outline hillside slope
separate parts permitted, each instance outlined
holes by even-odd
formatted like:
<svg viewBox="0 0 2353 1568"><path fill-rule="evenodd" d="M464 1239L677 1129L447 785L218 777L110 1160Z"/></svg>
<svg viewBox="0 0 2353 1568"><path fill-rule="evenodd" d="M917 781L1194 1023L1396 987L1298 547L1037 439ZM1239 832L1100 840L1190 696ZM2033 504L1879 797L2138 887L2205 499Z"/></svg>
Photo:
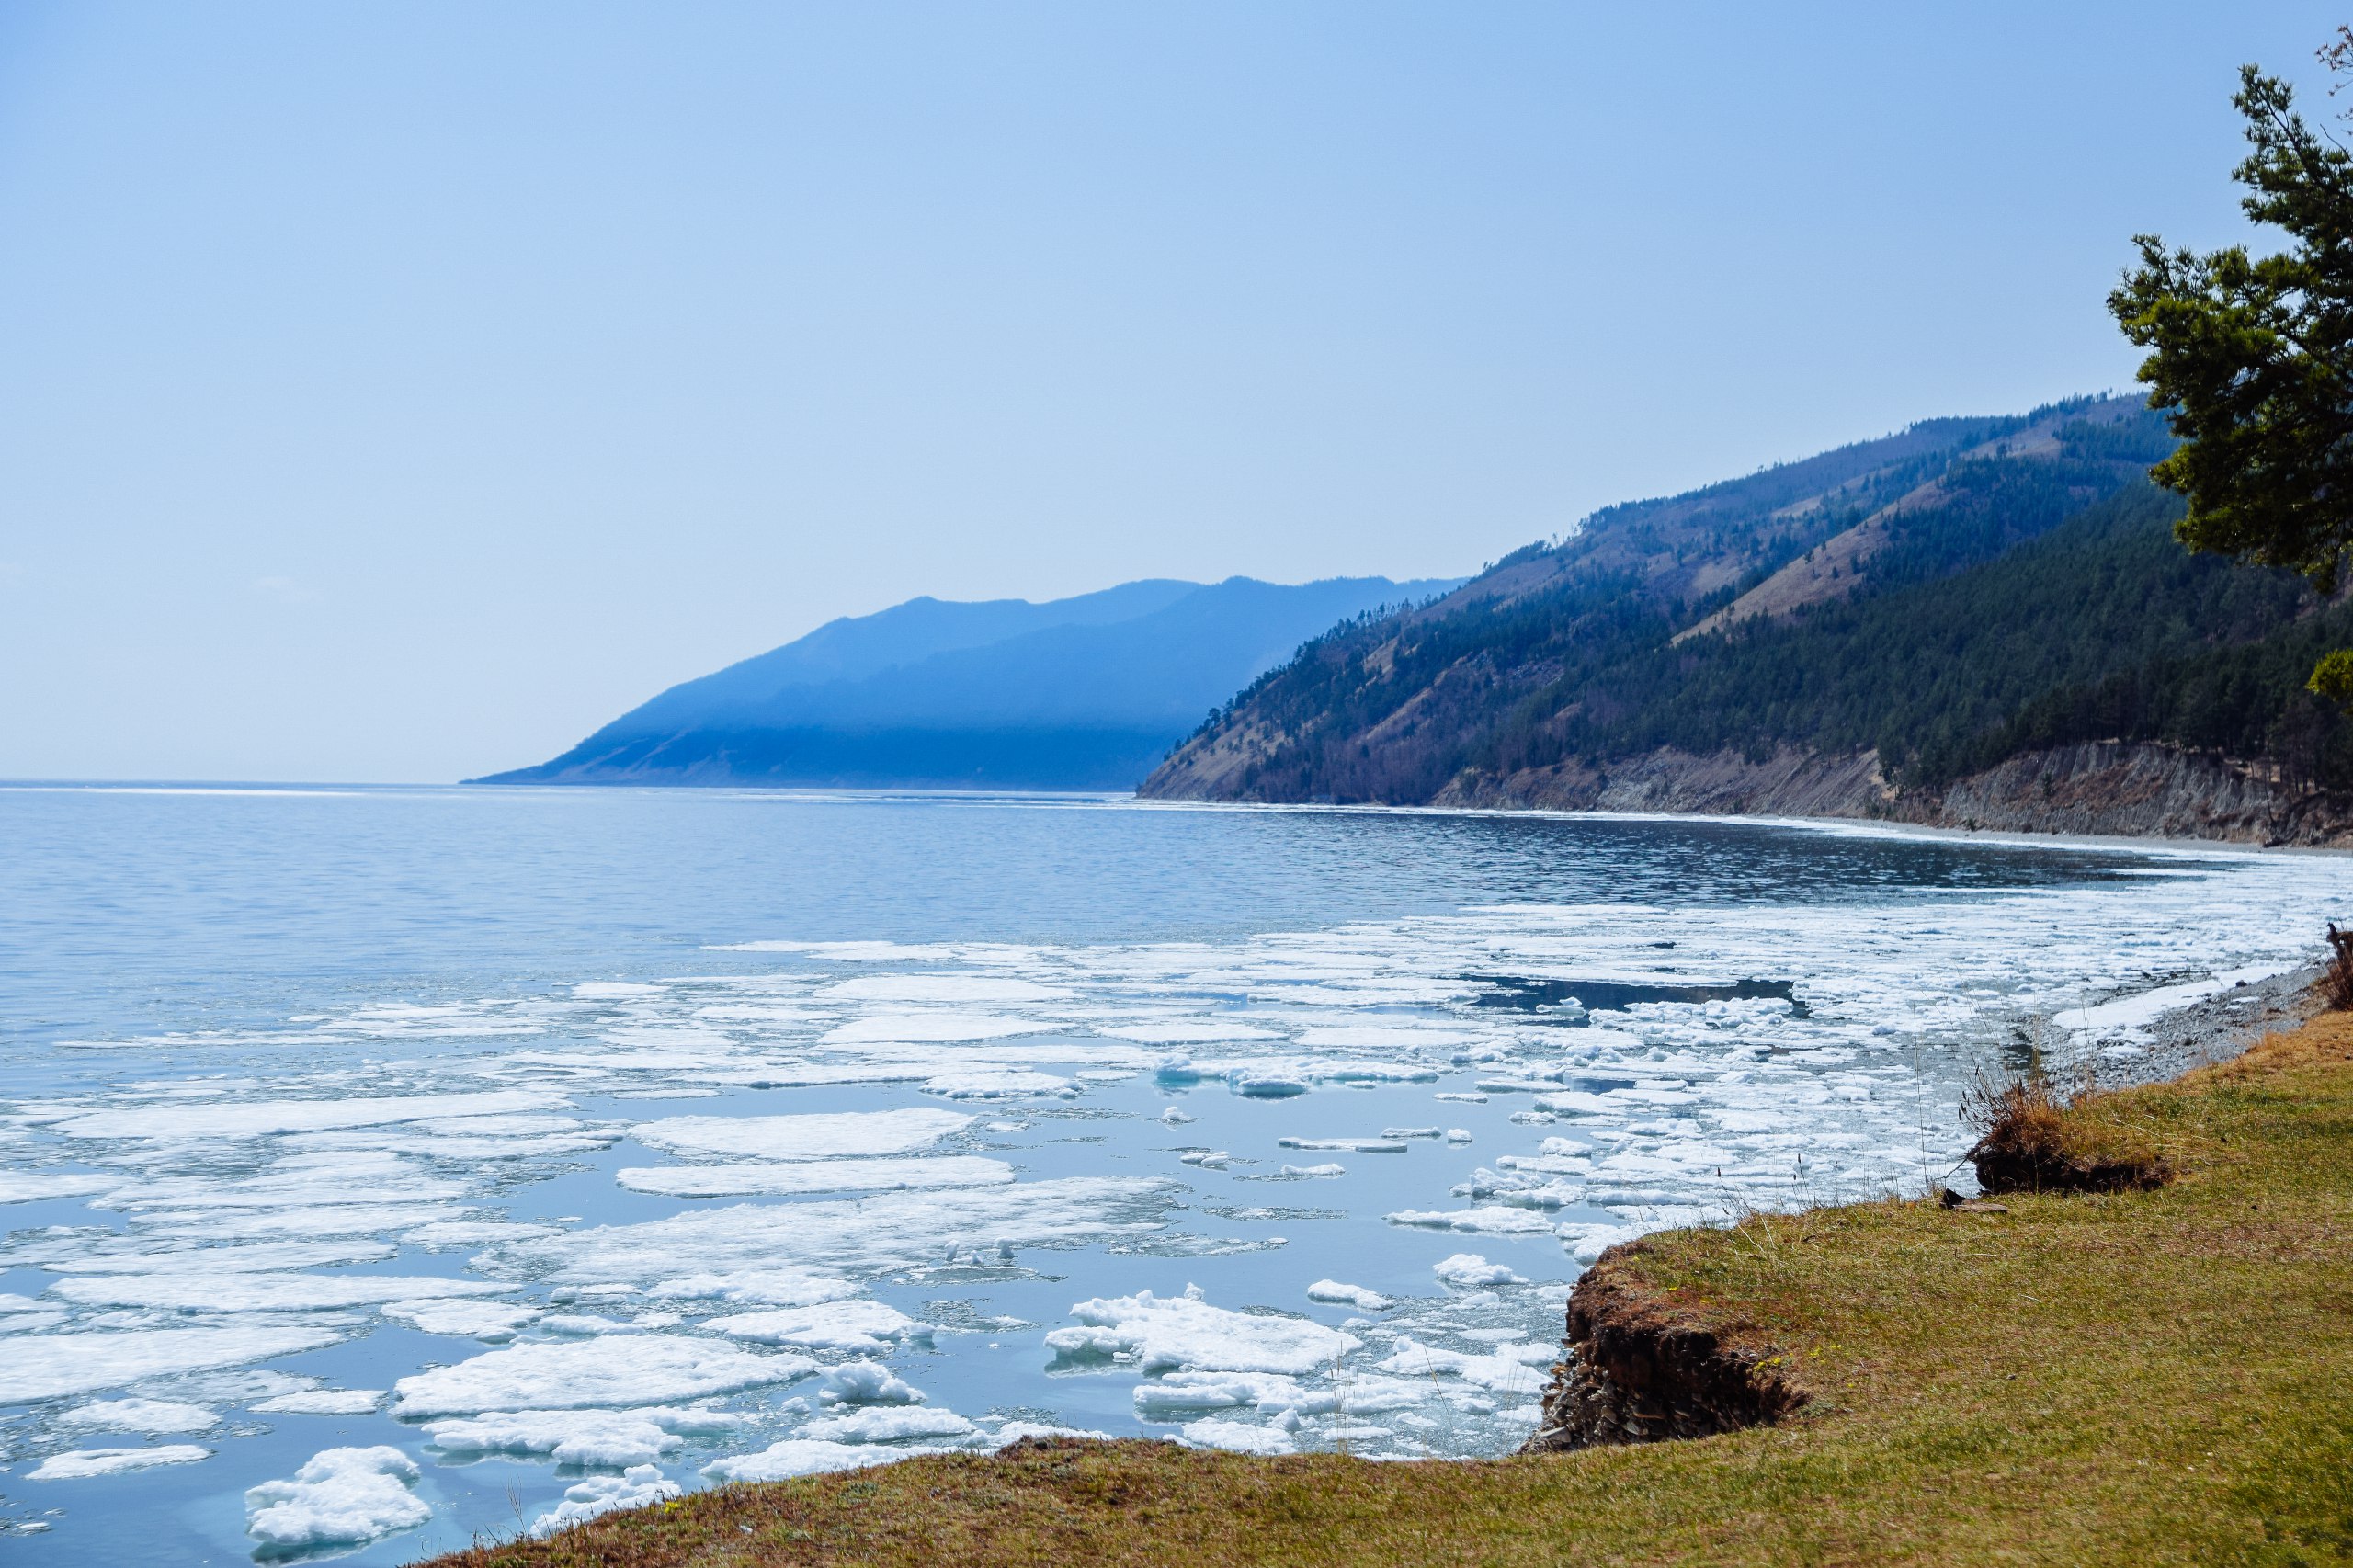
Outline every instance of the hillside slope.
<svg viewBox="0 0 2353 1568"><path fill-rule="evenodd" d="M974 787L1092 790L1132 788L1200 718L1244 683L1290 657L1303 641L1374 608L1416 602L1456 585L1358 578L1283 586L1239 577L1211 585L1154 579L1059 601L954 603L922 597L869 617L835 620L794 642L665 691L548 763L494 776L479 782Z"/></svg>
<svg viewBox="0 0 2353 1568"><path fill-rule="evenodd" d="M2127 399L2077 400L2008 420L1944 421L1684 496L1602 511L1564 543L1518 551L1435 605L1324 637L1223 709L1144 784L1151 797L1882 816L1962 824L2334 843L2353 828L2353 728L2300 687L2319 648L2353 639L2353 611L2319 603L2294 579L2188 554L2169 537L2177 505L2143 477L2169 441L2158 418Z"/></svg>

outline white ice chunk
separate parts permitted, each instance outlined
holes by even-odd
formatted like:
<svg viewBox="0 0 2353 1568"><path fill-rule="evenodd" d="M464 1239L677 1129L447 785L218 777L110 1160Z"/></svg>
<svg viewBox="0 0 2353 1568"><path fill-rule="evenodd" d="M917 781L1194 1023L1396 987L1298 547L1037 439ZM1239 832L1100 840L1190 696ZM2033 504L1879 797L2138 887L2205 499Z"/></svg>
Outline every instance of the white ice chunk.
<svg viewBox="0 0 2353 1568"><path fill-rule="evenodd" d="M758 1452L724 1458L705 1466L701 1473L713 1481L754 1483L779 1481L806 1475L873 1466L935 1450L925 1448L896 1448L866 1444L844 1444L816 1438L785 1438Z"/></svg>
<svg viewBox="0 0 2353 1568"><path fill-rule="evenodd" d="M1432 1267L1435 1276L1443 1284L1465 1288L1480 1288L1504 1284L1526 1284L1525 1278L1506 1265L1490 1262L1479 1254L1459 1253L1441 1260Z"/></svg>
<svg viewBox="0 0 2353 1568"><path fill-rule="evenodd" d="M191 1105L165 1105L86 1112L52 1123L52 1130L69 1138L193 1142L260 1137L271 1134L395 1124L445 1117L546 1110L569 1105L563 1096L549 1091L518 1089L392 1096L350 1096L292 1100L243 1100Z"/></svg>
<svg viewBox="0 0 2353 1568"><path fill-rule="evenodd" d="M355 1415L373 1413L383 1400L386 1391L365 1389L317 1389L285 1393L258 1401L249 1407L257 1414Z"/></svg>
<svg viewBox="0 0 2353 1568"><path fill-rule="evenodd" d="M820 1401L826 1404L854 1403L908 1404L920 1403L926 1397L922 1392L892 1374L886 1367L869 1359L843 1363L825 1370L819 1392Z"/></svg>
<svg viewBox="0 0 2353 1568"><path fill-rule="evenodd" d="M861 1353L881 1353L893 1340L931 1338L932 1328L883 1303L869 1301L846 1301L813 1306L745 1313L710 1320L701 1326L752 1343Z"/></svg>
<svg viewBox="0 0 2353 1568"><path fill-rule="evenodd" d="M199 1446L180 1444L137 1448L115 1448L69 1450L51 1455L28 1474L28 1480L43 1481L93 1478L158 1466L199 1461L210 1457L213 1450Z"/></svg>
<svg viewBox="0 0 2353 1568"><path fill-rule="evenodd" d="M1001 1256L1016 1246L1085 1244L1156 1229L1171 1189L1161 1182L1113 1177L1072 1177L995 1187L884 1195L857 1200L729 1207L636 1224L599 1227L502 1248L498 1262L572 1279L650 1278L801 1267L876 1270L938 1263L983 1247Z"/></svg>
<svg viewBox="0 0 2353 1568"><path fill-rule="evenodd" d="M755 1354L716 1343L674 1336L647 1335L604 1337L583 1341L516 1345L399 1380L394 1415L404 1418L517 1409L560 1409L649 1403L705 1396L792 1381L817 1369L817 1363L796 1354Z"/></svg>
<svg viewBox="0 0 2353 1568"><path fill-rule="evenodd" d="M1146 1291L1126 1298L1098 1298L1075 1303L1070 1312L1082 1326L1050 1331L1043 1343L1060 1358L1118 1357L1148 1372L1188 1369L1305 1374L1325 1367L1361 1343L1353 1336L1305 1319L1252 1314L1213 1307L1190 1290L1184 1296L1160 1299Z"/></svg>
<svg viewBox="0 0 2353 1568"><path fill-rule="evenodd" d="M1490 1234L1552 1234L1555 1224L1540 1213L1522 1207L1488 1206L1461 1210L1443 1211L1400 1210L1385 1216L1391 1224Z"/></svg>
<svg viewBox="0 0 2353 1568"><path fill-rule="evenodd" d="M808 1306L856 1297L858 1287L845 1278L794 1269L781 1269L732 1275L697 1274L656 1282L646 1289L649 1295L665 1299L708 1300L794 1307Z"/></svg>
<svg viewBox="0 0 2353 1568"><path fill-rule="evenodd" d="M913 1439L970 1437L975 1429L971 1422L952 1412L903 1405L856 1408L836 1413L810 1421L799 1430L797 1437L831 1442L878 1443Z"/></svg>
<svg viewBox="0 0 2353 1568"><path fill-rule="evenodd" d="M1382 1311L1392 1305L1391 1299L1364 1287L1325 1279L1311 1283L1306 1291L1309 1300L1322 1303L1350 1305L1363 1311Z"/></svg>
<svg viewBox="0 0 2353 1568"><path fill-rule="evenodd" d="M1183 1438L1189 1445L1265 1456L1296 1453L1296 1440L1284 1428L1207 1416L1181 1427Z"/></svg>
<svg viewBox="0 0 2353 1568"><path fill-rule="evenodd" d="M513 1338L522 1326L540 1317L540 1309L510 1303L445 1300L391 1303L381 1309L383 1315L404 1322L424 1333L445 1336L475 1338L488 1342L501 1342Z"/></svg>
<svg viewBox="0 0 2353 1568"><path fill-rule="evenodd" d="M861 976L822 988L816 994L823 999L926 1004L979 1003L1021 1005L1074 1000L1074 992L1012 978L962 974L898 974Z"/></svg>
<svg viewBox="0 0 2353 1568"><path fill-rule="evenodd" d="M65 1411L57 1417L59 1424L88 1430L158 1434L204 1432L218 1425L220 1417L212 1410L192 1403L145 1399L124 1399L87 1403Z"/></svg>
<svg viewBox="0 0 2353 1568"><path fill-rule="evenodd" d="M47 1334L13 1338L0 1359L0 1404L16 1404L121 1386L147 1377L237 1365L324 1346L344 1336L329 1327L227 1326Z"/></svg>
<svg viewBox="0 0 2353 1568"><path fill-rule="evenodd" d="M546 1456L562 1464L621 1468L650 1463L684 1447L684 1434L722 1432L747 1425L750 1418L724 1412L655 1407L631 1410L541 1410L502 1413L428 1424L426 1430L436 1447L451 1453L508 1452Z"/></svg>
<svg viewBox="0 0 2353 1568"><path fill-rule="evenodd" d="M313 1456L290 1479L267 1482L246 1491L247 1533L267 1547L285 1551L361 1544L426 1521L431 1509L409 1490L420 1474L417 1464L396 1448L331 1448Z"/></svg>
<svg viewBox="0 0 2353 1568"><path fill-rule="evenodd" d="M1069 1080L1050 1074L1021 1069L970 1071L933 1075L923 1082L923 1091L952 1099L987 1101L1038 1097L1074 1097L1080 1092Z"/></svg>
<svg viewBox="0 0 2353 1568"><path fill-rule="evenodd" d="M631 1467L620 1476L590 1477L567 1488L563 1501L531 1523L529 1532L534 1539L543 1539L572 1526L614 1509L642 1506L679 1495L683 1488L665 1477L659 1468L650 1463Z"/></svg>
<svg viewBox="0 0 2353 1568"><path fill-rule="evenodd" d="M913 1153L971 1126L972 1116L935 1108L909 1107L882 1111L820 1113L760 1117L682 1117L642 1123L631 1130L635 1141L678 1153L731 1155L769 1161L815 1160L850 1156L878 1157Z"/></svg>
<svg viewBox="0 0 2353 1568"><path fill-rule="evenodd" d="M0 1204L4 1204L87 1196L124 1186L123 1177L96 1174L0 1171Z"/></svg>
<svg viewBox="0 0 2353 1568"><path fill-rule="evenodd" d="M215 1278L192 1272L163 1275L85 1277L63 1279L51 1288L53 1294L82 1304L150 1308L171 1311L251 1312L314 1311L394 1301L411 1301L495 1294L508 1289L500 1285L429 1277L234 1274Z"/></svg>
<svg viewBox="0 0 2353 1568"><path fill-rule="evenodd" d="M1337 1163L1324 1163L1311 1165L1285 1165L1280 1167L1280 1174L1286 1176L1322 1178L1336 1178L1345 1176L1347 1173L1345 1166Z"/></svg>
<svg viewBox="0 0 2353 1568"><path fill-rule="evenodd" d="M1003 1184L1015 1180L1015 1169L1002 1161L978 1156L961 1155L924 1158L855 1158L771 1164L622 1168L615 1173L616 1183L629 1189L671 1197L705 1198L762 1195L785 1196L831 1191L905 1190Z"/></svg>

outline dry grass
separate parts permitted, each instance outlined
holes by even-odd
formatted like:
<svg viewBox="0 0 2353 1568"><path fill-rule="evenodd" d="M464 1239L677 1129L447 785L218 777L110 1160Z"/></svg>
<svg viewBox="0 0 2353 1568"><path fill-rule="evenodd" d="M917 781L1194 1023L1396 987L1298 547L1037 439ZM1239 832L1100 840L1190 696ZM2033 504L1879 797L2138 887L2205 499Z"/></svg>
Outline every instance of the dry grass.
<svg viewBox="0 0 2353 1568"><path fill-rule="evenodd" d="M484 1547L441 1560L441 1568L745 1568L755 1565L1395 1564L2309 1564L2353 1559L2353 1018L2334 1013L2234 1062L2166 1085L2065 1107L2104 1136L2145 1139L2179 1174L2156 1191L2007 1197L2006 1212L1951 1211L1929 1202L1879 1202L1654 1237L1628 1264L1695 1316L1787 1356L1814 1399L1787 1423L1693 1441L1475 1463L1372 1463L1328 1454L1258 1460L1143 1443L1032 1447L1001 1458L933 1458L868 1472L704 1493L654 1509L609 1517L545 1542Z"/></svg>
<svg viewBox="0 0 2353 1568"><path fill-rule="evenodd" d="M2353 1010L2353 932L2341 931L2331 922L2325 932L2331 948L2331 956L2321 979L2321 991L2329 1006L2336 1010Z"/></svg>
<svg viewBox="0 0 2353 1568"><path fill-rule="evenodd" d="M2147 1130L2133 1124L2127 1097L2097 1096L2087 1078L2072 1092L2062 1092L2040 1073L2001 1080L1982 1077L1962 1096L1961 1119L1980 1137L1969 1155L1986 1192L2104 1192L2145 1189L2172 1180L2174 1170Z"/></svg>

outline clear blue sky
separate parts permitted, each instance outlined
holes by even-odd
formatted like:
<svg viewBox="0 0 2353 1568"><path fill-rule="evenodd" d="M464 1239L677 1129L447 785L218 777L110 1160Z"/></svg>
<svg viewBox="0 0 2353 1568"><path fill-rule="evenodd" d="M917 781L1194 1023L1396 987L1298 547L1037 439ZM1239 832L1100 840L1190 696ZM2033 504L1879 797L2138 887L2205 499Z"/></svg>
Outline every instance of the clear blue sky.
<svg viewBox="0 0 2353 1568"><path fill-rule="evenodd" d="M911 596L1051 597L1132 578L1459 574L1614 500L1668 492L1947 413L2001 411L2129 382L2132 361L2099 303L2138 229L2203 245L2236 238L2234 69L2255 59L2309 85L2334 13L2308 4L1594 5L1170 4L11 4L0 26L0 776L434 780L539 760L673 681Z"/></svg>

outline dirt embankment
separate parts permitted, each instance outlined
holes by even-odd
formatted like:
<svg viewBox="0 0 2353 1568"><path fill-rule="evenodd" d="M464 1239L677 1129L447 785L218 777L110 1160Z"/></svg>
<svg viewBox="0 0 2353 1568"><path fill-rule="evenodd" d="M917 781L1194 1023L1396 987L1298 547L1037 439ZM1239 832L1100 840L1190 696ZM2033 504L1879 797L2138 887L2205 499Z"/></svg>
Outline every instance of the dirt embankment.
<svg viewBox="0 0 2353 1568"><path fill-rule="evenodd" d="M1808 1394L1790 1376L1788 1360L1768 1349L1737 1344L1738 1334L1644 1285L1626 1265L1642 1248L1639 1242L1610 1248L1578 1280L1568 1301L1567 1358L1556 1365L1542 1401L1542 1425L1520 1452L1561 1452L1598 1446L1703 1437L1775 1422L1804 1403Z"/></svg>
<svg viewBox="0 0 2353 1568"><path fill-rule="evenodd" d="M1787 748L1761 759L1729 751L1703 756L1670 749L1592 767L1575 764L1499 776L1466 772L1429 803L1468 808L1688 812L1858 818L1994 831L2187 838L2304 846L2353 846L2353 796L2292 785L2271 773L2211 756L2155 744L2091 743L2025 754L1939 790L1902 788L1886 778L1873 752L1828 756Z"/></svg>

